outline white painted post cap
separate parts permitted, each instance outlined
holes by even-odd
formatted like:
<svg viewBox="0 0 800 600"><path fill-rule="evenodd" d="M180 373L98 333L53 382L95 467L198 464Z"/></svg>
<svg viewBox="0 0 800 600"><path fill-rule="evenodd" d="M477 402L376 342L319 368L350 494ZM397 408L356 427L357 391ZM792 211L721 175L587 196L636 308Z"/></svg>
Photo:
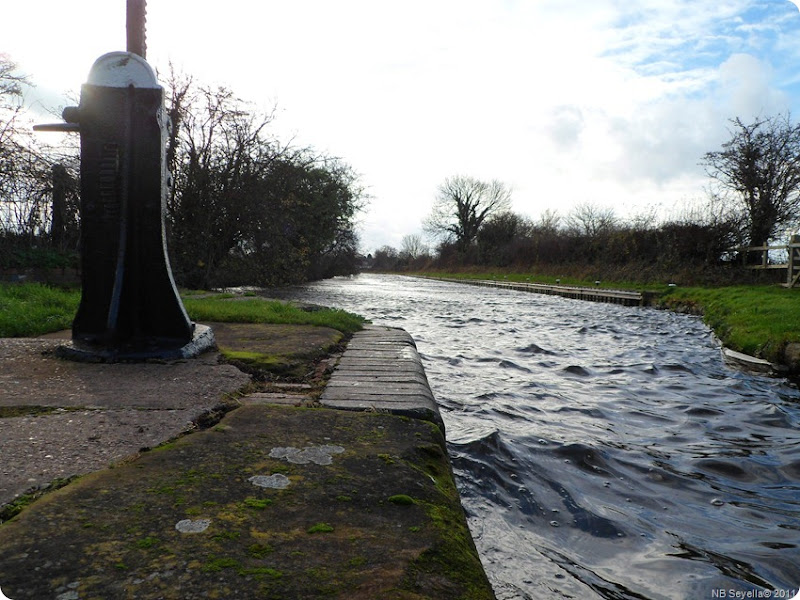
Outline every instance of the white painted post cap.
<svg viewBox="0 0 800 600"><path fill-rule="evenodd" d="M147 61L135 54L127 52L116 51L105 54L97 59L90 70L87 80L88 84L100 86L126 88L131 85L137 88L149 88L156 89L160 88L154 71Z"/></svg>

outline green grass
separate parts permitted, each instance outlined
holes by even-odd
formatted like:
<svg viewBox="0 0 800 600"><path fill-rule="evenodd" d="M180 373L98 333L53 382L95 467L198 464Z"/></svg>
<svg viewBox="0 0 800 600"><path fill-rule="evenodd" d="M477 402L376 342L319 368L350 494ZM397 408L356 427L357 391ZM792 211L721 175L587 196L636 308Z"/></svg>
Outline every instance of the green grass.
<svg viewBox="0 0 800 600"><path fill-rule="evenodd" d="M337 309L323 309L311 311L303 310L291 304L278 301L257 299L233 300L223 296L214 296L201 298L188 297L184 298L184 304L191 318L199 322L208 321L250 323L291 324L303 324L330 327L346 334L361 330L365 321L360 316Z"/></svg>
<svg viewBox="0 0 800 600"><path fill-rule="evenodd" d="M66 290L35 283L15 284L0 284L0 337L30 337L70 328L77 309L80 298L80 290Z"/></svg>
<svg viewBox="0 0 800 600"><path fill-rule="evenodd" d="M196 291L185 294L184 304L191 319L198 321L239 322L285 324L302 324L331 327L347 334L360 330L365 322L362 317L338 309L326 309L306 311L288 303L258 299L236 300L229 294L221 294L198 298ZM80 289L63 289L35 283L15 284L0 284L0 337L31 337L70 328L80 300Z"/></svg>
<svg viewBox="0 0 800 600"><path fill-rule="evenodd" d="M673 288L660 299L660 305L666 308L681 309L694 309L703 314L704 320L727 347L775 362L781 362L783 350L788 342L800 342L800 289L788 289L778 286L730 286L717 288Z"/></svg>

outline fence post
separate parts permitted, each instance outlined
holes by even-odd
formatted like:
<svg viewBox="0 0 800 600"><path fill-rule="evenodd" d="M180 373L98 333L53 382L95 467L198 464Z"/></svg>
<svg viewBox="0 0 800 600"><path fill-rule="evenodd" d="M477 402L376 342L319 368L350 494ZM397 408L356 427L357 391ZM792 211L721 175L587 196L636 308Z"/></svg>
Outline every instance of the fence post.
<svg viewBox="0 0 800 600"><path fill-rule="evenodd" d="M800 261L800 235L795 235L791 236L788 246L787 285L789 288L793 287L797 282L798 277L795 274L795 270L800 268L799 259Z"/></svg>
<svg viewBox="0 0 800 600"><path fill-rule="evenodd" d="M66 211L66 194L69 176L65 167L61 164L53 164L52 171L52 207L51 230L50 232L52 245L59 250L64 251L64 246Z"/></svg>

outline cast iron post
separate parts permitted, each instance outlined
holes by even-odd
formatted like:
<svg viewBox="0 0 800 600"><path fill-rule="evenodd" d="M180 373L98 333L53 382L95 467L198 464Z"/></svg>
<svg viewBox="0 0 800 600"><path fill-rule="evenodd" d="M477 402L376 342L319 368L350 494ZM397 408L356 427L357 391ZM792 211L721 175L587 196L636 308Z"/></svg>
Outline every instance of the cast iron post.
<svg viewBox="0 0 800 600"><path fill-rule="evenodd" d="M65 124L37 126L38 130L79 131L81 138L81 263L82 297L72 330L73 343L59 350L64 357L92 360L134 360L152 358L172 358L193 356L214 345L213 332L207 327L193 324L188 317L174 283L166 249L165 218L168 179L165 151L169 122L164 106L164 93L144 55L144 0L128 0L128 52L111 52L100 57L93 65L86 84L82 86L79 106L64 109Z"/></svg>
<svg viewBox="0 0 800 600"><path fill-rule="evenodd" d="M87 83L82 86L80 106L71 118L79 122L81 139L82 299L73 326L73 340L77 343L117 348L124 353L137 353L167 347L179 347L192 341L192 327L175 287L166 251L164 216L166 197L165 141L167 124L163 102L163 93L150 66L140 57L131 53L115 52L100 57L92 68Z"/></svg>

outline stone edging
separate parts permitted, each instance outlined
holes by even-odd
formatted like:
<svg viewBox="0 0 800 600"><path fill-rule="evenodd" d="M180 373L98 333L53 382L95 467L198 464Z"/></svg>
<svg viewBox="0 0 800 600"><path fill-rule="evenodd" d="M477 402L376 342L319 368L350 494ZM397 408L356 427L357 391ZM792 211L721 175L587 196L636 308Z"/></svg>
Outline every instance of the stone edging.
<svg viewBox="0 0 800 600"><path fill-rule="evenodd" d="M403 329L369 325L353 336L326 386L320 399L322 406L336 409L383 412L427 420L433 422L444 432L444 424L412 337Z"/></svg>

